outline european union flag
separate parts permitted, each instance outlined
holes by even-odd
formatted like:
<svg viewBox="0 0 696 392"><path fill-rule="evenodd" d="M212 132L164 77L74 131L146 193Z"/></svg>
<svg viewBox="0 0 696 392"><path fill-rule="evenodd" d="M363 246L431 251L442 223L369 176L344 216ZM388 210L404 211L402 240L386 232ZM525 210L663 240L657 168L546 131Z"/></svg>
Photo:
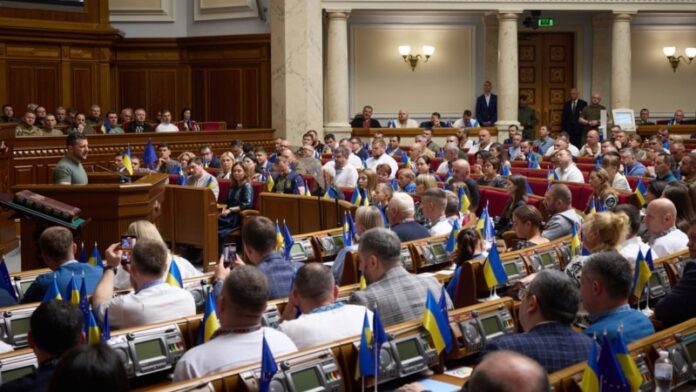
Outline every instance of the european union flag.
<svg viewBox="0 0 696 392"><path fill-rule="evenodd" d="M445 319L445 320L449 320L448 310L447 297L445 286L443 285L441 288L440 298L439 299L438 304Z"/></svg>
<svg viewBox="0 0 696 392"><path fill-rule="evenodd" d="M95 241L93 249L90 258L86 261L91 265L96 266L102 268L104 267L103 262L103 260L99 250L97 242Z"/></svg>
<svg viewBox="0 0 696 392"><path fill-rule="evenodd" d="M146 167L150 170L155 170L157 158L157 155L153 145L151 139L149 139L145 147L143 154L143 162Z"/></svg>
<svg viewBox="0 0 696 392"><path fill-rule="evenodd" d="M642 181L642 179L639 179L636 188L634 192L638 200L641 205L642 206L646 205L646 203L647 189Z"/></svg>
<svg viewBox="0 0 696 392"><path fill-rule="evenodd" d="M79 288L77 286L74 275L73 275L70 280L66 288L63 298L66 301L76 305L80 305L80 299L81 301Z"/></svg>
<svg viewBox="0 0 696 392"><path fill-rule="evenodd" d="M62 296L59 289L57 284L57 280L55 274L53 276L52 282L50 283L48 288L43 297L42 302L47 302L51 300L62 300Z"/></svg>
<svg viewBox="0 0 696 392"><path fill-rule="evenodd" d="M278 370L277 365L266 339L264 333L262 344L261 370L260 374L259 383L259 392L270 392L270 384L272 379L274 375Z"/></svg>
<svg viewBox="0 0 696 392"><path fill-rule="evenodd" d="M84 275L82 281L80 288L80 298L79 307L82 312L83 316L84 324L84 332L87 333L87 321L91 312L89 303L87 299L86 285Z"/></svg>
<svg viewBox="0 0 696 392"><path fill-rule="evenodd" d="M601 390L622 391L631 392L631 387L617 359L616 353L606 333L602 338L601 349L598 360L599 380L601 380Z"/></svg>
<svg viewBox="0 0 696 392"><path fill-rule="evenodd" d="M356 375L356 379L358 375L362 377L370 376L375 374L375 367L374 356L372 348L373 338L372 330L369 323L367 310L366 309L364 318L359 349L358 361Z"/></svg>
<svg viewBox="0 0 696 392"><path fill-rule="evenodd" d="M508 277L503 266L498 253L497 246L493 244L486 260L483 266L483 270L484 278L488 288L491 289L508 281Z"/></svg>
<svg viewBox="0 0 696 392"><path fill-rule="evenodd" d="M448 321L444 316L439 305L435 300L431 292L428 289L422 321L424 328L430 333L437 354L441 353L443 349L451 350L452 343L451 334Z"/></svg>
<svg viewBox="0 0 696 392"><path fill-rule="evenodd" d="M587 361L587 365L584 370L581 382L580 387L583 392L600 392L599 376L598 361L598 357L597 342L593 340L592 347Z"/></svg>
<svg viewBox="0 0 696 392"><path fill-rule="evenodd" d="M445 249L447 253L451 253L455 251L457 247L457 243L456 241L460 228L459 219L455 219L450 233L446 243Z"/></svg>
<svg viewBox="0 0 696 392"><path fill-rule="evenodd" d="M283 230L282 232L284 248L284 256L286 259L290 259L290 256L291 250L294 244L294 240L290 231L285 221L284 222Z"/></svg>
<svg viewBox="0 0 696 392"><path fill-rule="evenodd" d="M16 302L18 299L17 294L11 280L4 258L0 262L0 287L6 290L14 299Z"/></svg>
<svg viewBox="0 0 696 392"><path fill-rule="evenodd" d="M598 198L597 201L597 212L606 212L607 210L606 206L604 204L601 199Z"/></svg>
<svg viewBox="0 0 696 392"><path fill-rule="evenodd" d="M198 343L201 344L209 341L213 335L220 327L220 323L216 311L216 302L212 291L210 291L207 296L205 306L204 316L199 328Z"/></svg>
<svg viewBox="0 0 696 392"><path fill-rule="evenodd" d="M172 257L168 271L165 282L173 287L183 288L183 282L181 274L179 269Z"/></svg>
<svg viewBox="0 0 696 392"><path fill-rule="evenodd" d="M375 307L373 311L373 321L372 325L373 331L373 348L378 354L381 346L389 340L389 337L386 333L382 324L377 307Z"/></svg>
<svg viewBox="0 0 696 392"><path fill-rule="evenodd" d="M101 336L102 341L107 341L111 339L110 332L109 312L108 307L105 311L103 326L103 328Z"/></svg>
<svg viewBox="0 0 696 392"><path fill-rule="evenodd" d="M351 213L349 211L348 214L348 220L349 230L352 237L353 238L357 237L356 236L355 222L354 221Z"/></svg>
<svg viewBox="0 0 696 392"><path fill-rule="evenodd" d="M86 263L88 262L85 245L84 246L84 242L81 242L81 248L78 261L81 263Z"/></svg>
<svg viewBox="0 0 696 392"><path fill-rule="evenodd" d="M386 213L386 209L381 202L380 204L379 202L378 208L382 217L384 227L389 227L389 222Z"/></svg>
<svg viewBox="0 0 696 392"><path fill-rule="evenodd" d="M91 344L98 343L101 339L101 332L92 312L90 310L87 322L87 333L88 343Z"/></svg>
<svg viewBox="0 0 696 392"><path fill-rule="evenodd" d="M177 185L186 185L186 176L182 175L179 175L177 179Z"/></svg>

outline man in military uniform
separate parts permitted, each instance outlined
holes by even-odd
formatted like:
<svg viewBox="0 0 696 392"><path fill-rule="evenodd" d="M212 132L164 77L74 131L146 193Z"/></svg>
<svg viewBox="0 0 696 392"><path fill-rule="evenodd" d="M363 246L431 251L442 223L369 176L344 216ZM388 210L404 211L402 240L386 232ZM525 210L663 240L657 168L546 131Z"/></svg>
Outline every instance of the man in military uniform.
<svg viewBox="0 0 696 392"><path fill-rule="evenodd" d="M32 112L27 111L23 117L21 122L17 125L16 130L16 137L35 136L43 136L42 130L35 125L36 115Z"/></svg>
<svg viewBox="0 0 696 392"><path fill-rule="evenodd" d="M533 108L528 107L526 95L521 95L520 100L518 114L518 120L523 128L523 138L527 140L532 140L534 137L534 128L538 121Z"/></svg>
<svg viewBox="0 0 696 392"><path fill-rule="evenodd" d="M606 107L600 104L602 97L597 93L593 93L591 97L591 104L587 106L581 111L580 116L578 120L579 123L585 126L582 135L582 144L584 144L586 140L586 136L589 129L594 128L599 128L601 124L600 123L600 114L602 110L606 110Z"/></svg>

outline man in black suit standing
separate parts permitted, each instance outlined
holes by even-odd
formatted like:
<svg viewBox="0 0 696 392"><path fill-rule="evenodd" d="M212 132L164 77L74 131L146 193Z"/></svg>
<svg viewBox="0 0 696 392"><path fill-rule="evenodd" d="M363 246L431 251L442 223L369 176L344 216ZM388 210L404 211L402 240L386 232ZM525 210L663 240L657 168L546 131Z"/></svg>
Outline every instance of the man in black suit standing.
<svg viewBox="0 0 696 392"><path fill-rule="evenodd" d="M381 128L381 125L378 120L372 118L373 108L369 105L365 105L362 111L362 115L356 115L354 119L351 122L351 128Z"/></svg>
<svg viewBox="0 0 696 392"><path fill-rule="evenodd" d="M578 98L578 93L576 88L572 88L570 91L570 100L564 103L562 118L562 123L563 131L569 132L571 143L580 148L582 145L582 135L584 128L584 126L578 122L579 115L583 108L587 106L587 102Z"/></svg>
<svg viewBox="0 0 696 392"><path fill-rule="evenodd" d="M485 81L483 85L483 94L478 97L476 103L476 109L475 109L477 121L484 127L489 127L494 125L497 121L497 95L491 93L492 87L492 83L489 81Z"/></svg>

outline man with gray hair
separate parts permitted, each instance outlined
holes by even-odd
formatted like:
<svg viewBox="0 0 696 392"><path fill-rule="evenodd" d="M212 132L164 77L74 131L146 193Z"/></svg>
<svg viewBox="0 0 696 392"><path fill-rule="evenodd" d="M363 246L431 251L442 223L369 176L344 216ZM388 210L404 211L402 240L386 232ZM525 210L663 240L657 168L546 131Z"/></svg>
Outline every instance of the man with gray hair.
<svg viewBox="0 0 696 392"><path fill-rule="evenodd" d="M447 205L447 197L444 190L437 188L433 188L426 190L422 197L421 206L424 216L429 220L431 225L429 230L431 236L436 236L449 234L452 230L452 225L448 220L445 214L445 210Z"/></svg>
<svg viewBox="0 0 696 392"><path fill-rule="evenodd" d="M395 192L389 203L386 214L391 228L397 235L401 241L405 242L425 238L430 236L429 230L414 220L415 209L414 202L411 196L403 192Z"/></svg>
<svg viewBox="0 0 696 392"><path fill-rule="evenodd" d="M443 149L444 151L444 159L436 171L436 173L441 174L446 174L452 171L452 166L453 162L459 159L459 153L460 151L458 145L455 143L447 143Z"/></svg>
<svg viewBox="0 0 696 392"><path fill-rule="evenodd" d="M567 186L563 184L553 184L546 192L544 199L545 205L550 217L542 234L542 236L552 241L553 240L571 234L573 225L582 225L583 221L582 217L577 214L571 205L572 201L572 194Z"/></svg>
<svg viewBox="0 0 696 392"><path fill-rule="evenodd" d="M334 181L334 185L340 187L355 187L359 176L356 168L349 164L349 160L350 152L344 147L340 146L335 148L333 155L334 159L326 163L322 168L332 168L335 170Z"/></svg>
<svg viewBox="0 0 696 392"><path fill-rule="evenodd" d="M348 303L362 305L373 310L377 307L382 320L385 326L396 324L421 317L428 290L438 300L443 287L433 277L411 274L403 267L401 259L401 242L395 233L387 229L381 228L374 228L367 231L361 236L358 249L359 263L359 269L365 278L368 285L365 290L353 292ZM448 308L453 307L449 296L445 292Z"/></svg>
<svg viewBox="0 0 696 392"><path fill-rule="evenodd" d="M468 382L463 390L473 392L479 391L494 392L548 392L550 388L548 376L542 367L533 360L523 355L509 351L498 351L490 354L475 368Z"/></svg>
<svg viewBox="0 0 696 392"><path fill-rule="evenodd" d="M534 278L527 288L520 289L519 294L521 302L519 310L519 322L526 333L503 336L488 342L480 357L485 357L488 352L498 350L508 350L517 352L535 359L547 372L551 373L580 362L586 360L592 345L592 339L585 335L575 332L571 326L579 307L580 299L578 289L572 280L564 272L549 270L541 270Z"/></svg>
<svg viewBox="0 0 696 392"><path fill-rule="evenodd" d="M287 334L299 350L358 335L362 332L363 321L366 311L368 315L368 320L372 320L372 312L365 307L360 305L345 304L341 302L336 302L338 295L338 288L330 268L320 263L307 263L298 270L289 299L289 307L298 307L302 314L296 319L286 321L279 325L279 330Z"/></svg>

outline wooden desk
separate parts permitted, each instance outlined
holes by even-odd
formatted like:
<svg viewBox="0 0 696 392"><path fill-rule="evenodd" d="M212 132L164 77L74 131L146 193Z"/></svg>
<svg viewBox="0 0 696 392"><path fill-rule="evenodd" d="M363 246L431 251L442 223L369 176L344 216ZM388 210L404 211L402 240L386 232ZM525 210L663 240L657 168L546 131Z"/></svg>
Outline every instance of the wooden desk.
<svg viewBox="0 0 696 392"><path fill-rule="evenodd" d="M403 137L414 137L418 135L422 135L424 128L353 128L351 133L352 137L370 138L374 137L375 133L381 133L385 136L388 137L397 135ZM458 128L433 128L433 137L445 137L453 135L457 135ZM498 131L496 127L488 127L486 128L468 128L469 132L469 137L474 137L478 136L478 132L483 129L488 130L492 136L498 136Z"/></svg>
<svg viewBox="0 0 696 392"><path fill-rule="evenodd" d="M645 125L637 127L637 133L643 137L647 137L652 136L657 134L659 129L663 128L667 128L671 134L675 134L685 136L688 138L692 133L696 133L696 124L690 124L686 125Z"/></svg>

